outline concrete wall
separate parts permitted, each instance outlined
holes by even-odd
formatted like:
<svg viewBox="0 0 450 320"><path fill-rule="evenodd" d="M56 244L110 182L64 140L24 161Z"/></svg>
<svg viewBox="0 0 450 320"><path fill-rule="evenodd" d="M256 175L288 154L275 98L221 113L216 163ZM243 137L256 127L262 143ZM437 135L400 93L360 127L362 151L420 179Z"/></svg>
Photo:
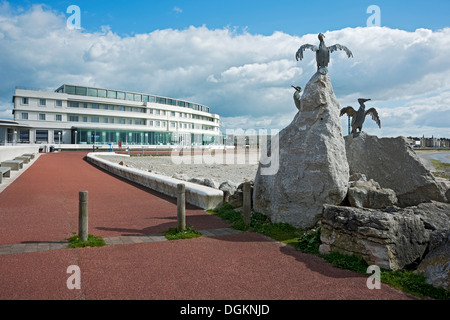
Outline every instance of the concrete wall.
<svg viewBox="0 0 450 320"><path fill-rule="evenodd" d="M127 167L107 161L96 156L98 153L89 153L87 156L87 160L101 168L116 175L172 197L176 198L177 194L177 184L181 183L185 184L185 196L186 202L206 210L209 209L214 209L220 206L223 201L223 191L216 189L180 180L165 176ZM101 153L102 157L109 153ZM112 153L112 154L117 156L117 154Z"/></svg>
<svg viewBox="0 0 450 320"><path fill-rule="evenodd" d="M16 157L20 156L27 153L32 153L37 154L39 151L39 145L35 145L31 146L0 146L0 162L8 160L12 160Z"/></svg>

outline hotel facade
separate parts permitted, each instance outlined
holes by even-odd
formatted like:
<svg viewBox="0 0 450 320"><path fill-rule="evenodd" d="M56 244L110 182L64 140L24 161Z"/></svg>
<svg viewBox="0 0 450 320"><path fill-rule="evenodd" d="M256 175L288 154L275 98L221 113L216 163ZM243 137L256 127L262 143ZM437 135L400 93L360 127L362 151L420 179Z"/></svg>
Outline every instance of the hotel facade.
<svg viewBox="0 0 450 320"><path fill-rule="evenodd" d="M220 115L210 113L209 107L191 102L148 94L64 84L53 92L23 89L16 88L13 98L14 110L13 108L14 121L4 121L0 129L0 144L82 144L91 145L95 144L132 145L173 145L192 146L218 144L223 144L220 128Z"/></svg>

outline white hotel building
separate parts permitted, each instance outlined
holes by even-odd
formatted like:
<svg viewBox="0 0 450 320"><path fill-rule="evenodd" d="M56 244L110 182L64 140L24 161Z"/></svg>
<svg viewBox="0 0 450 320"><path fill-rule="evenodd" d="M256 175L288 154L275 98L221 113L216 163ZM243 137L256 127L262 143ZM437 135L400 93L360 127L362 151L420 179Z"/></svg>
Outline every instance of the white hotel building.
<svg viewBox="0 0 450 320"><path fill-rule="evenodd" d="M222 144L219 115L210 113L209 107L195 103L147 94L64 84L53 92L30 90L16 88L13 98L14 110L13 108L14 121L1 121L0 126L0 144L19 144L23 143L38 144L70 144L157 145L167 145L171 144L188 146L197 145Z"/></svg>

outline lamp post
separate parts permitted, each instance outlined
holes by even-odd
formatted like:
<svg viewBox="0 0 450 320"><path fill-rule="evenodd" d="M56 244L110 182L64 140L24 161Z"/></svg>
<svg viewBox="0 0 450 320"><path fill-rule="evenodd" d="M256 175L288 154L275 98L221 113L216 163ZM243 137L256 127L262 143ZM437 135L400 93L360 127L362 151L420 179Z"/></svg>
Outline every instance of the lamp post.
<svg viewBox="0 0 450 320"><path fill-rule="evenodd" d="M75 139L74 144L77 144L77 130L75 130Z"/></svg>
<svg viewBox="0 0 450 320"><path fill-rule="evenodd" d="M59 147L61 147L61 131L59 131L58 134L59 143Z"/></svg>

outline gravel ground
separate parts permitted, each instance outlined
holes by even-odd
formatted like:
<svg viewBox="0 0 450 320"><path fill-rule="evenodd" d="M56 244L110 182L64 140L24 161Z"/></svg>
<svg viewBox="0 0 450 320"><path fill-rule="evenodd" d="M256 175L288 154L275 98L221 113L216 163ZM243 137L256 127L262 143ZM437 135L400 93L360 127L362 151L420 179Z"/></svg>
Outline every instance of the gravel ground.
<svg viewBox="0 0 450 320"><path fill-rule="evenodd" d="M203 179L208 178L212 179L219 185L224 182L228 181L235 185L248 181L254 181L258 167L257 161L244 161L244 158L235 159L229 164L225 164L217 158L210 164L206 164L200 156L195 156L190 159L185 157L182 163L175 163L176 159L181 162L181 157L173 158L170 156L146 156L142 157L138 156L129 157L109 155L100 156L100 158L116 163L123 161L127 166L145 171L149 171L167 176L181 179L186 181L191 178Z"/></svg>

